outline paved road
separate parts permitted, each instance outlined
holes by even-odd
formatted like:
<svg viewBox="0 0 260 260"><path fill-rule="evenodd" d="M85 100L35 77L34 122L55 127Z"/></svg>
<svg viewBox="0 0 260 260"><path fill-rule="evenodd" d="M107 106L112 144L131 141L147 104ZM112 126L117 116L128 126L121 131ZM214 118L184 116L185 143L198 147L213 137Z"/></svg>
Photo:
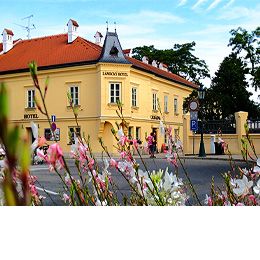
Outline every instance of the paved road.
<svg viewBox="0 0 260 260"><path fill-rule="evenodd" d="M210 190L212 178L214 175L215 185L220 185L221 187L224 182L220 174L225 172L232 171L228 161L224 160L208 160L192 159L190 158L185 160L185 166L189 174L192 183L194 186L201 201L205 198L205 193L210 194ZM50 195L55 202L54 204L49 197L45 193L40 190L39 191L40 194L45 196L44 203L45 206L60 205L65 205L61 202L57 193L59 188L63 191L63 189L59 178L56 173L51 172L47 174L48 168L46 163L42 165L36 165L31 168L34 175L38 177L39 183L47 190L51 192ZM165 169L169 166L169 172L174 172L175 168L170 164L163 158L157 158L154 160L149 158L145 158L144 160L149 170L150 171L158 169ZM123 193L129 194L129 187L124 178L120 174L113 171L112 174L113 178ZM78 179L75 166L73 160L68 160L68 165L69 165L74 177ZM184 173L183 169L179 166L178 171L179 176L184 180L182 181L187 181L186 175ZM140 165L142 170L145 169L139 158L137 161ZM236 164L241 167L245 166L243 162L238 162L237 160ZM102 164L101 160L97 161ZM38 184L35 185L40 188Z"/></svg>

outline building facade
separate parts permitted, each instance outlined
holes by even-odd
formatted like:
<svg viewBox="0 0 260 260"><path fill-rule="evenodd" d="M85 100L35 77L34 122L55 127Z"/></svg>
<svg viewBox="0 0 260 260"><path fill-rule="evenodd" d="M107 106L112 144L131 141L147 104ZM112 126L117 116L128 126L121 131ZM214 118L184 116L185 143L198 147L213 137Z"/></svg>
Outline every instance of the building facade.
<svg viewBox="0 0 260 260"><path fill-rule="evenodd" d="M78 22L69 19L68 26L68 33L46 37L24 40L13 40L13 32L6 29L2 32L3 41L0 45L0 82L4 82L7 86L10 103L10 120L14 123L20 125L24 133L32 140L30 122L32 121L38 125L39 136L50 137L50 127L45 116L39 112L33 99L33 94L40 100L39 94L33 84L28 67L28 62L35 61L38 67L38 76L40 84L44 89L46 77L51 77L46 97L46 102L49 115L53 115L57 128L56 132L59 144L65 153L69 153L71 143L68 132L72 132L72 139L74 138L73 127L77 132L89 134L93 151L99 154L102 150L98 140L101 137L111 153L115 153L116 140L112 136L111 129L116 127L115 121L120 122L116 112L117 106L116 102L118 98L123 103L123 113L129 129L123 129L130 138L141 140L143 145L146 138L153 130L157 131L162 116L159 112L157 98L160 100L161 109L164 114L166 123L172 126L175 134L180 130L179 134L182 139L183 122L182 118L183 114L182 105L184 100L194 89L198 89L198 86L178 76L167 71L167 66L160 64L149 65L146 61L139 61L129 56L130 50L123 50L120 43L116 32L107 32L103 44L101 43L102 35L99 31L95 34L96 44L78 36ZM73 103L78 109L78 118L79 128L76 128L76 124L71 107L68 101L67 92L71 93ZM158 133L157 140L159 149L167 140ZM51 144L51 140L47 142Z"/></svg>

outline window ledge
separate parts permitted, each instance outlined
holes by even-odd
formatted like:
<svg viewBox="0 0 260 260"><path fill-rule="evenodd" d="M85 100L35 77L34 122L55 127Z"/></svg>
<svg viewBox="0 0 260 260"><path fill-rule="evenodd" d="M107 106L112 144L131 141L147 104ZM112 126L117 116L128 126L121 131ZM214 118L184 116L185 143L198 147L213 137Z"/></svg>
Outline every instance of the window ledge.
<svg viewBox="0 0 260 260"><path fill-rule="evenodd" d="M36 107L32 108L27 108L29 107L25 108L25 111L36 111Z"/></svg>
<svg viewBox="0 0 260 260"><path fill-rule="evenodd" d="M168 115L170 113L167 111L163 111L165 112L163 113Z"/></svg>
<svg viewBox="0 0 260 260"><path fill-rule="evenodd" d="M137 106L132 106L130 107L134 110L139 110L139 107Z"/></svg>
<svg viewBox="0 0 260 260"><path fill-rule="evenodd" d="M151 110L156 113L159 111L157 110L153 110L155 109Z"/></svg>

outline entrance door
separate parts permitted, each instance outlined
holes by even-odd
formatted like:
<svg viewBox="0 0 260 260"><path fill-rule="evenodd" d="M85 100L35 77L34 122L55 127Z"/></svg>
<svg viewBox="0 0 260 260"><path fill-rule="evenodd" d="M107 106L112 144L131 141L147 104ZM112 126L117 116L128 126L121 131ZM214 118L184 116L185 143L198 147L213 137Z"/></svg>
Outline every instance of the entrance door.
<svg viewBox="0 0 260 260"><path fill-rule="evenodd" d="M28 139L31 145L35 140L35 139L33 135L31 127L27 127L26 130Z"/></svg>

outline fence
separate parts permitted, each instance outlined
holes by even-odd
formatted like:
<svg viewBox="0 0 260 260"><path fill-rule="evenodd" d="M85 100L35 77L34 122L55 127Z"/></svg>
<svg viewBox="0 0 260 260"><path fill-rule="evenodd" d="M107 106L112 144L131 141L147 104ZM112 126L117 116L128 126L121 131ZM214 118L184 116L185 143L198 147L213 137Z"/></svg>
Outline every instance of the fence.
<svg viewBox="0 0 260 260"><path fill-rule="evenodd" d="M235 134L236 132L236 121L235 119L233 120L208 120L204 122L203 121L203 126L204 134L220 134L218 133L227 134ZM198 126L198 131L196 132L197 134L201 134L201 123L199 123ZM260 121L259 122L260 124Z"/></svg>
<svg viewBox="0 0 260 260"><path fill-rule="evenodd" d="M247 122L249 129L249 133L260 133L260 119L248 119Z"/></svg>
<svg viewBox="0 0 260 260"><path fill-rule="evenodd" d="M249 130L250 134L255 146L257 154L260 154L260 119L250 120L247 119L248 113L246 112L236 112L235 115L235 120L222 121L209 121L205 122L204 127L204 142L206 155L211 153L211 143L212 135L214 135L217 142L218 140L218 134L220 129L222 133L222 139L228 143L230 151L234 154L241 154L242 145L241 143L241 139L246 137L246 132L244 126L245 123L249 123ZM190 129L190 116L190 114L183 115L183 154L193 154L193 133ZM195 155L199 153L200 140L201 138L199 129L194 137L194 147Z"/></svg>

